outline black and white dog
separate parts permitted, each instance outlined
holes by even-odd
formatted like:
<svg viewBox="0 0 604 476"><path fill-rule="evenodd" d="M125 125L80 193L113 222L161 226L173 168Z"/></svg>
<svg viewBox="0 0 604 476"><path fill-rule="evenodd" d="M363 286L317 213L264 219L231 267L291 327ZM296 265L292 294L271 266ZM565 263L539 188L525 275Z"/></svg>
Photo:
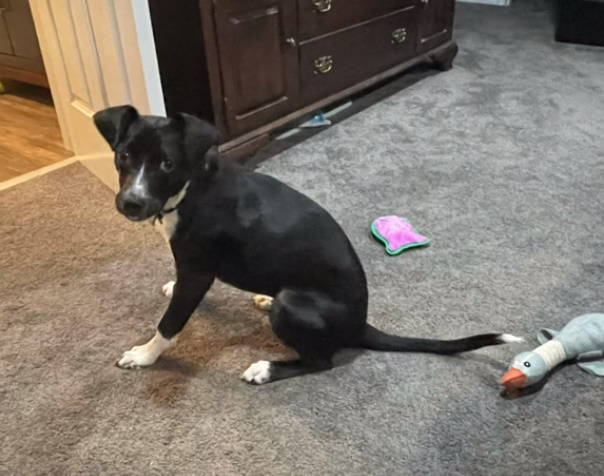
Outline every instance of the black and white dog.
<svg viewBox="0 0 604 476"><path fill-rule="evenodd" d="M272 329L278 338L298 353L299 358L291 361L261 361L253 364L241 376L246 382L260 384L332 368L333 355L342 348L363 348L386 351L407 351L449 354L520 340L508 334L487 334L449 341L400 337L387 334L367 324L368 290L363 267L346 235L329 213L309 198L270 176L242 169L220 158L217 151L218 134L214 127L195 117L183 114L170 118L142 116L132 106L120 106L99 111L94 117L96 126L114 151L120 186L116 201L118 211L132 221L153 220L171 246L176 266L176 283L170 283L163 288L172 299L151 340L124 353L116 364L123 369L150 366L173 343L216 278L243 290L258 294L255 300L258 306L269 311Z"/></svg>

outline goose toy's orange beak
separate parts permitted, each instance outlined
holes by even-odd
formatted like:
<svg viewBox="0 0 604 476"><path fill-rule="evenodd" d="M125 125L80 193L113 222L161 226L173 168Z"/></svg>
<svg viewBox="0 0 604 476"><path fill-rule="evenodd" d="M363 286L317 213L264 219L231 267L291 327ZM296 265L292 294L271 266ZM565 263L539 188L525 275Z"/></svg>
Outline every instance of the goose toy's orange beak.
<svg viewBox="0 0 604 476"><path fill-rule="evenodd" d="M511 388L516 389L523 388L526 384L527 379L526 375L522 373L519 369L514 368L510 368L506 374L502 378L500 384L507 388Z"/></svg>

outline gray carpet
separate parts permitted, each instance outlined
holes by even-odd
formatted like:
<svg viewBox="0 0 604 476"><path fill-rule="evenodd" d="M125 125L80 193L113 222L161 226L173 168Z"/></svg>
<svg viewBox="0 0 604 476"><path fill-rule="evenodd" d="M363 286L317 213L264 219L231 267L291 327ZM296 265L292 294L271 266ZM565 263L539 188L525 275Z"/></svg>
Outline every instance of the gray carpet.
<svg viewBox="0 0 604 476"><path fill-rule="evenodd" d="M150 370L122 371L112 365L122 351L149 338L166 302L159 289L172 275L171 257L160 237L144 226L126 222L113 209L111 193L82 167L77 164L0 193L0 291L0 475L9 475L460 475L604 475L602 398L604 382L569 365L556 372L540 392L510 401L500 396L497 382L513 355L537 343L485 349L458 357L367 352L343 354L333 371L254 388L239 382L236 376L257 358L288 354L272 337L265 316L251 307L250 296L222 285L214 287L175 347ZM540 326L558 327L580 313L604 310L604 152L604 82L604 50L553 43L549 16L539 3L522 3L507 9L459 4L456 34L461 50L455 69L426 79L279 156L261 168L319 200L343 224L365 265L370 283L370 321L386 330L408 335L453 337L482 331L507 331L531 337ZM391 213L403 214L434 241L430 247L393 258L368 237L368 225L374 217Z"/></svg>

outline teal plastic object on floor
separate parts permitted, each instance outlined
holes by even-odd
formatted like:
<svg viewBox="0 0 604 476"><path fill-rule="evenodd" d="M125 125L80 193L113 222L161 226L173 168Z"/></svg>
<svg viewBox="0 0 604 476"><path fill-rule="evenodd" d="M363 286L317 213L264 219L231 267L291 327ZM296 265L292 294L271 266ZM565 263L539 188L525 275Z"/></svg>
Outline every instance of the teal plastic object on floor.
<svg viewBox="0 0 604 476"><path fill-rule="evenodd" d="M371 226L371 230L374 237L385 245L386 251L389 255L395 256L410 248L425 246L429 244L431 240L416 231L409 221L404 218L396 216L386 216L376 219Z"/></svg>

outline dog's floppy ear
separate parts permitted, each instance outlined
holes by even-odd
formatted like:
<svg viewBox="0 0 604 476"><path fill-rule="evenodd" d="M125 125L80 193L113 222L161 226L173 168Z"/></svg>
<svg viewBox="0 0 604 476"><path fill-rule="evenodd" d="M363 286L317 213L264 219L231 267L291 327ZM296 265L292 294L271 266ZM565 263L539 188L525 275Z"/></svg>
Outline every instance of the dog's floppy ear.
<svg viewBox="0 0 604 476"><path fill-rule="evenodd" d="M133 107L129 105L111 107L97 112L93 117L96 127L114 151L123 138L128 129L139 117L138 111Z"/></svg>
<svg viewBox="0 0 604 476"><path fill-rule="evenodd" d="M199 118L185 113L178 113L172 119L173 123L182 135L187 161L193 166L204 164L205 169L209 171L217 166L217 160L218 156L216 147L219 143L220 136L218 131L214 126Z"/></svg>

